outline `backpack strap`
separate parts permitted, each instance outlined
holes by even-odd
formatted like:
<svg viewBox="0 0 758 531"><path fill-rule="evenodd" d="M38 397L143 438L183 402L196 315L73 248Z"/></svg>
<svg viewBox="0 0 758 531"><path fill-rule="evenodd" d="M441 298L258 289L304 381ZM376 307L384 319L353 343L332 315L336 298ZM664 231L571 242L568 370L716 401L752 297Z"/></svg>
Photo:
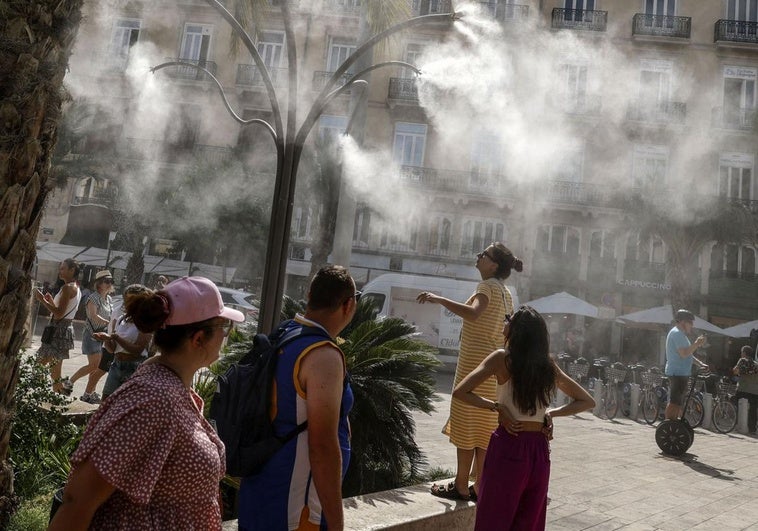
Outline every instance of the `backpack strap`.
<svg viewBox="0 0 758 531"><path fill-rule="evenodd" d="M274 347L278 351L291 342L302 337L313 336L317 336L332 340L331 338L322 328L303 325L299 325L282 336L281 333L284 332L284 326L281 326L273 336L278 337ZM278 439L283 443L285 443L291 440L307 429L308 420L306 420Z"/></svg>

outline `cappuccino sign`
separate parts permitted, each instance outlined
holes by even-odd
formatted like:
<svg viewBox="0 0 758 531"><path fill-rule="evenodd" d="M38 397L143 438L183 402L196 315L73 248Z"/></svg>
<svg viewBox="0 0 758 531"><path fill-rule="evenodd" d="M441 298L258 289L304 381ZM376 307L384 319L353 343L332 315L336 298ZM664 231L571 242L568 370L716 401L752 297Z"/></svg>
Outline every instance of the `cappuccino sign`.
<svg viewBox="0 0 758 531"><path fill-rule="evenodd" d="M667 291L671 291L671 285L667 283L660 283L648 281L622 279L622 280L617 281L618 284L626 287L630 287L648 289Z"/></svg>

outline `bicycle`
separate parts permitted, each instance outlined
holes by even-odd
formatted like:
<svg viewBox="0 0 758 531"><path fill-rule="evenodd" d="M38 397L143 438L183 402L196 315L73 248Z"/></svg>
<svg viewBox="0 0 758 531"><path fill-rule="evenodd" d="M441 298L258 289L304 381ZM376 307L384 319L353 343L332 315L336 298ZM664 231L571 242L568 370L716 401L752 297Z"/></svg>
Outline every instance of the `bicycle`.
<svg viewBox="0 0 758 531"><path fill-rule="evenodd" d="M641 374L643 387L640 394L640 408L646 423L650 425L654 424L659 418L661 412L665 407L667 399L667 389L663 386L664 380L661 370L657 367L652 367L648 370Z"/></svg>
<svg viewBox="0 0 758 531"><path fill-rule="evenodd" d="M605 388L602 397L602 409L607 419L612 420L618 413L620 402L620 390L619 385L625 380L627 369L623 363L617 362L609 366L605 367Z"/></svg>
<svg viewBox="0 0 758 531"><path fill-rule="evenodd" d="M691 386L694 392L691 398L684 409L684 415L691 427L693 428L701 426L705 413L703 401L703 394L705 390L705 383L711 372L697 373L694 377L690 377L688 381L688 386Z"/></svg>
<svg viewBox="0 0 758 531"><path fill-rule="evenodd" d="M567 371L570 377L585 388L587 387L587 376L589 372L589 362L584 357L580 357L568 364L568 369Z"/></svg>
<svg viewBox="0 0 758 531"><path fill-rule="evenodd" d="M627 367L627 377L623 385L622 391L621 410L623 415L627 417L631 416L632 396L632 384L640 385L642 380L642 375L646 371L646 367L643 365L638 363ZM642 404L642 393L640 393L638 404L638 412Z"/></svg>
<svg viewBox="0 0 758 531"><path fill-rule="evenodd" d="M714 398L714 404L712 416L713 427L720 433L728 433L735 429L737 422L737 408L732 401L732 397L736 394L737 386L727 377L722 377L718 383L718 391Z"/></svg>

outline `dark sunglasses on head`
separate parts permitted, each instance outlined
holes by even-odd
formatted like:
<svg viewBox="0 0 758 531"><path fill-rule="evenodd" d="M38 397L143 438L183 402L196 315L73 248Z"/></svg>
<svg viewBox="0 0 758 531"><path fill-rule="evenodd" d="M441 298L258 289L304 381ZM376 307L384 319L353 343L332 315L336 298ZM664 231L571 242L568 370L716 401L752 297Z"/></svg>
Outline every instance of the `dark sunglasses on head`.
<svg viewBox="0 0 758 531"><path fill-rule="evenodd" d="M481 259L481 258L486 256L488 258L492 261L494 262L495 261L493 257L485 250L477 254L477 258Z"/></svg>

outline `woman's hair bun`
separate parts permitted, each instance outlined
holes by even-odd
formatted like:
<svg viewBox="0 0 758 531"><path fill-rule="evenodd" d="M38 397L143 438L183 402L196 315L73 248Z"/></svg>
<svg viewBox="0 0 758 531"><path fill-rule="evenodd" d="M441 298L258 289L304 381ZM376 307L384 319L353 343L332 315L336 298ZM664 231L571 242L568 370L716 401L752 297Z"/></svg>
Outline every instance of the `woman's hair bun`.
<svg viewBox="0 0 758 531"><path fill-rule="evenodd" d="M147 289L146 290L132 295L126 303L126 313L133 321L136 327L143 333L151 333L163 327L170 314L170 308L166 297L162 293Z"/></svg>
<svg viewBox="0 0 758 531"><path fill-rule="evenodd" d="M513 269L518 272L522 272L523 270L523 262L519 259L514 257L513 263L512 266Z"/></svg>

